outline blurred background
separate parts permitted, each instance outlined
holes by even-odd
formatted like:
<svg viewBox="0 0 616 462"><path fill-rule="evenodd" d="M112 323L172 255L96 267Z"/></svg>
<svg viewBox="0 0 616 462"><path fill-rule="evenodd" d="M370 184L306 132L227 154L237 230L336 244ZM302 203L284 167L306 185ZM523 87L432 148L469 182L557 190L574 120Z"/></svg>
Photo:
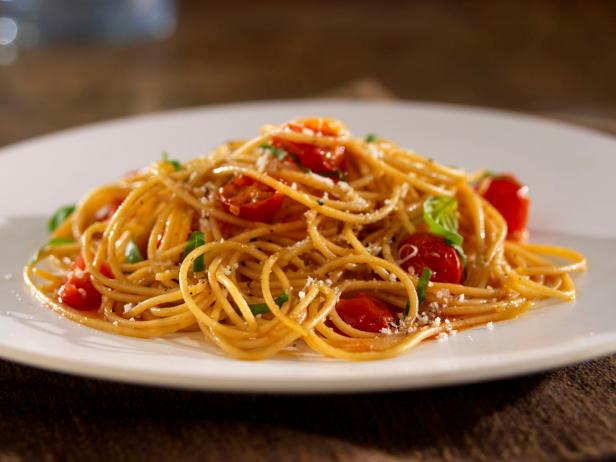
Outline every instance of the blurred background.
<svg viewBox="0 0 616 462"><path fill-rule="evenodd" d="M437 0L360 2L350 0L328 1L285 1L111 0L0 0L0 145L84 123L165 109L236 101L345 94L349 86L364 86L377 96L477 105L551 115L583 123L592 119L595 126L616 117L616 0L531 0L507 1L481 0Z"/></svg>

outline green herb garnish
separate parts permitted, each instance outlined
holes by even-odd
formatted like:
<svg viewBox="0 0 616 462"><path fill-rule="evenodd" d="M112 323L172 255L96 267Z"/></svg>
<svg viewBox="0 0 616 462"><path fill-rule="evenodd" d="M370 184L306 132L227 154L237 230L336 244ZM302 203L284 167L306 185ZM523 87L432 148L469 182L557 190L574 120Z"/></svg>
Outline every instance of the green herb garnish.
<svg viewBox="0 0 616 462"><path fill-rule="evenodd" d="M59 208L53 215L49 220L47 226L49 232L55 231L61 224L65 222L68 217L73 213L76 207L73 203L72 205L67 205Z"/></svg>
<svg viewBox="0 0 616 462"><path fill-rule="evenodd" d="M332 177L336 178L340 181L346 181L345 177L343 172L339 170L334 170L336 171L329 172L325 172L320 174L320 175L328 177Z"/></svg>
<svg viewBox="0 0 616 462"><path fill-rule="evenodd" d="M447 244L454 248L461 258L465 267L467 260L462 246L463 238L458 232L458 224L457 211L458 203L455 198L446 196L440 197L430 197L424 202L423 209L423 217L431 232L436 235L442 236Z"/></svg>
<svg viewBox="0 0 616 462"><path fill-rule="evenodd" d="M378 139L377 135L373 134L369 134L365 137L365 141L368 143L372 143L378 140Z"/></svg>
<svg viewBox="0 0 616 462"><path fill-rule="evenodd" d="M196 248L205 245L205 238L203 232L199 231L193 231L189 237L186 244L182 259L186 258L186 256ZM193 272L200 272L204 271L204 259L203 255L201 255L195 259L193 263Z"/></svg>
<svg viewBox="0 0 616 462"><path fill-rule="evenodd" d="M462 236L457 232L458 228L458 220L456 212L458 204L456 198L446 196L440 197L430 197L423 203L423 218L432 233L443 237L447 240L456 245L461 245L463 241Z"/></svg>
<svg viewBox="0 0 616 462"><path fill-rule="evenodd" d="M432 271L425 266L418 281L416 289L418 298L418 304L421 305L425 299L427 289L430 279L432 275Z"/></svg>
<svg viewBox="0 0 616 462"><path fill-rule="evenodd" d="M47 245L52 246L57 246L75 243L76 242L72 239L64 238L54 238L56 239L51 239L47 244Z"/></svg>
<svg viewBox="0 0 616 462"><path fill-rule="evenodd" d="M250 304L248 305L253 315L261 314L265 314L270 312L268 305L265 303L260 303L258 304ZM277 306L281 307L289 298L288 293L285 291L284 293L274 299Z"/></svg>
<svg viewBox="0 0 616 462"><path fill-rule="evenodd" d="M181 162L177 160L173 159L170 159L168 154L165 150L162 154L162 161L173 166L174 170L177 171L181 170L182 166Z"/></svg>
<svg viewBox="0 0 616 462"><path fill-rule="evenodd" d="M131 239L127 244L125 251L125 263L137 263L143 261L144 259L135 241Z"/></svg>
<svg viewBox="0 0 616 462"><path fill-rule="evenodd" d="M270 144L263 144L259 146L262 149L270 151L272 155L273 155L279 160L284 160L289 154L286 150L279 148L276 147Z"/></svg>

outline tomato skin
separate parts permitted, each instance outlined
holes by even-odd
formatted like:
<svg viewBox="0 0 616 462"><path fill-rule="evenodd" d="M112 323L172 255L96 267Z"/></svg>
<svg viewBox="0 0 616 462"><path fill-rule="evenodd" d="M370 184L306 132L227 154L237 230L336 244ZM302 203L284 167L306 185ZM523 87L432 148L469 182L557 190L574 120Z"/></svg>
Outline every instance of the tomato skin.
<svg viewBox="0 0 616 462"><path fill-rule="evenodd" d="M301 132L306 128L312 130L314 133L325 136L338 136L338 130L331 126L326 119L320 119L308 119L301 121L293 121L286 124L283 128L297 133Z"/></svg>
<svg viewBox="0 0 616 462"><path fill-rule="evenodd" d="M105 262L103 262L100 267L100 269L99 269L102 275L108 278L114 278L113 272L112 271L109 265Z"/></svg>
<svg viewBox="0 0 616 462"><path fill-rule="evenodd" d="M278 191L246 175L242 175L231 180L219 189L219 200L227 212L244 219L265 222L270 222L281 207L284 199L284 195Z"/></svg>
<svg viewBox="0 0 616 462"><path fill-rule="evenodd" d="M460 284L463 282L464 274L464 269L460 258L456 250L445 242L444 238L428 232L417 232L407 237L401 244L399 248L399 258L404 261L401 265L407 272L412 267L417 275L421 275L424 268L429 268L432 272L431 281L438 282Z"/></svg>
<svg viewBox="0 0 616 462"><path fill-rule="evenodd" d="M338 302L335 308L338 314L342 320L356 329L368 332L378 333L383 329L389 328L396 320L395 316L385 303L375 298L365 294L360 294L353 298L342 299Z"/></svg>
<svg viewBox="0 0 616 462"><path fill-rule="evenodd" d="M277 148L282 149L297 157L301 165L318 174L326 174L344 170L345 164L345 154L346 150L345 146L339 145L329 148L325 148L305 143L298 143L282 139L278 137L273 137L272 144Z"/></svg>
<svg viewBox="0 0 616 462"><path fill-rule="evenodd" d="M519 240L525 237L528 218L530 201L528 197L528 188L517 180L512 174L504 174L493 177L489 177L485 179L480 183L479 188L484 198L499 211L507 223L508 231L507 240Z"/></svg>
<svg viewBox="0 0 616 462"><path fill-rule="evenodd" d="M71 268L64 283L58 290L58 298L60 302L70 306L75 309L82 311L98 310L101 304L102 296L94 286L92 282L90 273L85 271L85 263L80 254L76 259ZM103 266L100 270L103 271Z"/></svg>
<svg viewBox="0 0 616 462"><path fill-rule="evenodd" d="M276 148L283 149L297 158L302 166L308 168L313 172L319 174L326 174L344 170L346 148L342 145L336 145L330 148L325 148L306 143L299 143L286 140L279 137L273 137L272 143ZM285 130L300 133L305 129L309 129L317 135L330 136L334 137L339 135L339 131L330 125L326 119L308 119L300 122L289 122L282 128Z"/></svg>

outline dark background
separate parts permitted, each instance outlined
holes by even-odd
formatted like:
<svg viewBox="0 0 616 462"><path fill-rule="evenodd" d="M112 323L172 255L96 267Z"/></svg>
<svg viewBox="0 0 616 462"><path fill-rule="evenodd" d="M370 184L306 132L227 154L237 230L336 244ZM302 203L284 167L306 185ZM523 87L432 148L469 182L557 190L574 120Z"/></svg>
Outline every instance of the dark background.
<svg viewBox="0 0 616 462"><path fill-rule="evenodd" d="M64 128L111 118L180 107L249 100L310 97L335 93L353 81L368 82L377 95L390 94L399 98L486 106L560 117L598 127L616 126L616 0L469 1L248 1L204 2L180 1L176 34L162 41L112 45L79 42L49 44L35 48L20 48L13 64L0 66L0 146ZM328 460L599 461L616 460L616 357L612 357L533 376L474 385L398 393L335 396L266 396L204 393L149 388L75 378L0 361L0 461L45 460Z"/></svg>
<svg viewBox="0 0 616 462"><path fill-rule="evenodd" d="M526 111L616 117L616 2L608 0L543 0L525 1L457 0L360 2L356 1L238 1L214 2L180 1L178 29L172 37L161 41L138 44L98 46L83 44L58 44L32 49L22 49L12 65L0 67L0 145L70 126L131 114L163 109L233 101L314 96L359 77L373 76L400 98L478 105Z"/></svg>

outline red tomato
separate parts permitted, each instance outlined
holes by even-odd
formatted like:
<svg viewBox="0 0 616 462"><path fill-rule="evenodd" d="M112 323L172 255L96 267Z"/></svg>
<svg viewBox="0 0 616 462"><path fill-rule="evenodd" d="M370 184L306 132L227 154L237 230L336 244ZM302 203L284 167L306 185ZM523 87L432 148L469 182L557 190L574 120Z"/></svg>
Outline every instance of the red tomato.
<svg viewBox="0 0 616 462"><path fill-rule="evenodd" d="M91 310L97 310L100 308L102 297L92 283L90 273L84 271L85 265L83 258L79 255L73 264L65 282L58 290L58 298L60 302L70 306L80 311ZM103 271L103 266L100 270Z"/></svg>
<svg viewBox="0 0 616 462"><path fill-rule="evenodd" d="M324 148L305 143L298 143L284 140L278 137L274 137L272 143L276 148L283 149L297 158L301 165L318 174L325 174L344 170L345 158L345 146L339 145L329 148ZM338 136L338 130L330 126L326 120L322 119L310 119L300 122L291 122L285 125L285 129L295 132L301 132L306 128L312 130L316 135L334 136Z"/></svg>
<svg viewBox="0 0 616 462"><path fill-rule="evenodd" d="M332 148L325 148L305 143L298 143L274 137L271 143L276 147L284 150L297 157L300 164L305 167L318 174L326 174L344 170L345 160L345 146L339 145Z"/></svg>
<svg viewBox="0 0 616 462"><path fill-rule="evenodd" d="M435 282L452 283L459 284L463 282L464 272L462 263L458 254L455 249L446 243L444 238L431 233L423 232L417 232L406 238L401 244L399 248L399 256L402 261L401 265L407 272L411 266L417 275L421 275L424 268L429 268L432 272L431 280Z"/></svg>
<svg viewBox="0 0 616 462"><path fill-rule="evenodd" d="M110 267L106 262L103 262L100 267L100 272L105 276L109 278L114 278L114 276Z"/></svg>
<svg viewBox="0 0 616 462"><path fill-rule="evenodd" d="M338 136L338 131L334 128L330 126L327 120L323 119L309 119L299 122L290 122L286 124L284 128L288 129L295 132L302 132L303 129L307 128L311 130L315 133L320 135L329 136Z"/></svg>
<svg viewBox="0 0 616 462"><path fill-rule="evenodd" d="M482 192L482 196L499 211L507 223L508 231L507 239L514 240L521 240L525 235L528 220L529 208L528 188L517 180L513 175L508 174L504 174L493 177L488 177L480 183L479 188Z"/></svg>
<svg viewBox="0 0 616 462"><path fill-rule="evenodd" d="M353 298L342 299L338 302L335 309L342 320L356 329L364 331L378 333L384 328L389 328L391 324L395 322L396 318L386 304L379 300L370 296L364 294L360 294Z"/></svg>
<svg viewBox="0 0 616 462"><path fill-rule="evenodd" d="M95 217L96 221L105 221L111 218L123 202L124 198L115 198L108 204L102 207L95 213Z"/></svg>
<svg viewBox="0 0 616 462"><path fill-rule="evenodd" d="M241 218L256 221L269 222L281 207L284 199L284 195L270 187L248 176L242 175L228 182L219 189L219 199L226 211Z"/></svg>

